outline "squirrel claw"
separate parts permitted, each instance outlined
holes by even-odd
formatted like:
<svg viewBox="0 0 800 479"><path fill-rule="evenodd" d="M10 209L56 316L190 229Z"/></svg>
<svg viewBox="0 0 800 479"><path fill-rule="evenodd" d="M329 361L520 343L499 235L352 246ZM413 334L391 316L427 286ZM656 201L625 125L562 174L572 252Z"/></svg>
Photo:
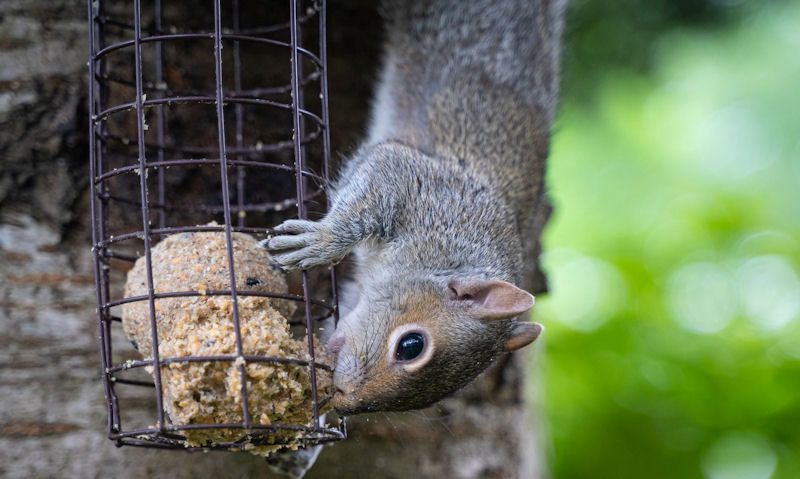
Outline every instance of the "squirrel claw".
<svg viewBox="0 0 800 479"><path fill-rule="evenodd" d="M272 230L280 234L265 241L264 246L269 250L282 252L272 257L283 269L308 269L312 267L322 265L341 258L346 252L338 248L329 229L320 223L304 220L288 220Z"/></svg>
<svg viewBox="0 0 800 479"><path fill-rule="evenodd" d="M299 250L274 256L273 259L285 270L299 269L304 270L308 269L312 267L328 263L330 260L314 253L314 248L310 246Z"/></svg>
<svg viewBox="0 0 800 479"><path fill-rule="evenodd" d="M296 219L292 219L285 221L273 229L273 233L291 234L295 234L312 232L320 230L322 226L320 223L308 220Z"/></svg>
<svg viewBox="0 0 800 479"><path fill-rule="evenodd" d="M281 250L299 248L306 246L311 241L313 241L314 233L305 233L298 235L284 235L273 237L266 242L266 247L271 250Z"/></svg>

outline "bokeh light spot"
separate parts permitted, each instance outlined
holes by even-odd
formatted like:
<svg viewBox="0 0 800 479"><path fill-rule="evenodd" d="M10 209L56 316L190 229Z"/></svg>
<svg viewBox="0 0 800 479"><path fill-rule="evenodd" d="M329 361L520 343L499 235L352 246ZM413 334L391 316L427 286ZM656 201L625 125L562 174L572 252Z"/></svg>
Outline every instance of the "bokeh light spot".
<svg viewBox="0 0 800 479"><path fill-rule="evenodd" d="M681 267L671 275L667 290L667 298L674 319L685 329L691 332L703 334L715 333L724 329L732 320L736 311L736 300L730 274L721 266L711 263L693 263Z"/></svg>
<svg viewBox="0 0 800 479"><path fill-rule="evenodd" d="M769 330L781 328L798 316L800 312L800 282L786 258L776 255L765 255L752 258L743 263L738 271L740 296L744 312L749 320L759 327Z"/></svg>
<svg viewBox="0 0 800 479"><path fill-rule="evenodd" d="M748 433L732 433L720 439L711 446L703 456L702 465L705 476L710 479L768 479L774 472L777 462L777 456L768 442L762 435Z"/></svg>
<svg viewBox="0 0 800 479"><path fill-rule="evenodd" d="M579 331L587 332L595 330L615 315L626 300L626 286L624 280L616 267L598 259L580 255L570 250L562 249L547 253L545 261L548 266L552 287L552 292L544 308L551 312L549 316L561 322L570 328Z"/></svg>

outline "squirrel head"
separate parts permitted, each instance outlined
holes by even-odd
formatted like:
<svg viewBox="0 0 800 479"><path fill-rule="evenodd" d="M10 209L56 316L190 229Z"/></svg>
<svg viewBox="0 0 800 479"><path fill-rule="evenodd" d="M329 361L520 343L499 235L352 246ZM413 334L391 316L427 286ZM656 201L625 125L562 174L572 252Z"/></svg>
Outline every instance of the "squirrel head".
<svg viewBox="0 0 800 479"><path fill-rule="evenodd" d="M532 342L542 331L541 325L512 319L533 307L534 296L505 281L474 278L459 278L441 282L430 280L411 280L388 289L375 288L362 292L359 303L340 323L328 344L329 351L337 356L334 374L335 395L332 404L337 411L344 415L375 411L399 411L426 407L463 387L484 370L500 352L516 350Z"/></svg>

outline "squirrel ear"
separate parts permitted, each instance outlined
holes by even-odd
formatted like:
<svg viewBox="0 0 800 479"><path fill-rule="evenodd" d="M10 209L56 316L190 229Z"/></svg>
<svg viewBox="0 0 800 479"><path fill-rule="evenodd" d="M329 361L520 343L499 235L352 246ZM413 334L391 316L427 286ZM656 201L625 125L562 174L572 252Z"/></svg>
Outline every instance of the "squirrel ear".
<svg viewBox="0 0 800 479"><path fill-rule="evenodd" d="M529 322L517 322L513 328L511 334L504 347L504 352L509 352L517 350L529 344L539 337L543 330L543 326L537 323Z"/></svg>
<svg viewBox="0 0 800 479"><path fill-rule="evenodd" d="M498 280L486 280L469 278L451 281L448 286L450 291L450 299L461 302L467 302L480 318L484 320L497 320L511 318L527 311L534 306L534 296L527 292L507 282Z"/></svg>

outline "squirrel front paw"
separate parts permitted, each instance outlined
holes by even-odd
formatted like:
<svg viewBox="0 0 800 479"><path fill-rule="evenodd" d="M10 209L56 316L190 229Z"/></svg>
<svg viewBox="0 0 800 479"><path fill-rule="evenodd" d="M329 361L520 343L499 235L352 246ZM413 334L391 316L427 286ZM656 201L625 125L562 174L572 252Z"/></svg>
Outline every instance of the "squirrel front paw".
<svg viewBox="0 0 800 479"><path fill-rule="evenodd" d="M260 243L272 252L282 251L273 255L273 259L284 269L306 269L339 260L345 256L349 250L348 246L338 241L328 227L321 222L295 219L285 221L273 230L277 235Z"/></svg>

